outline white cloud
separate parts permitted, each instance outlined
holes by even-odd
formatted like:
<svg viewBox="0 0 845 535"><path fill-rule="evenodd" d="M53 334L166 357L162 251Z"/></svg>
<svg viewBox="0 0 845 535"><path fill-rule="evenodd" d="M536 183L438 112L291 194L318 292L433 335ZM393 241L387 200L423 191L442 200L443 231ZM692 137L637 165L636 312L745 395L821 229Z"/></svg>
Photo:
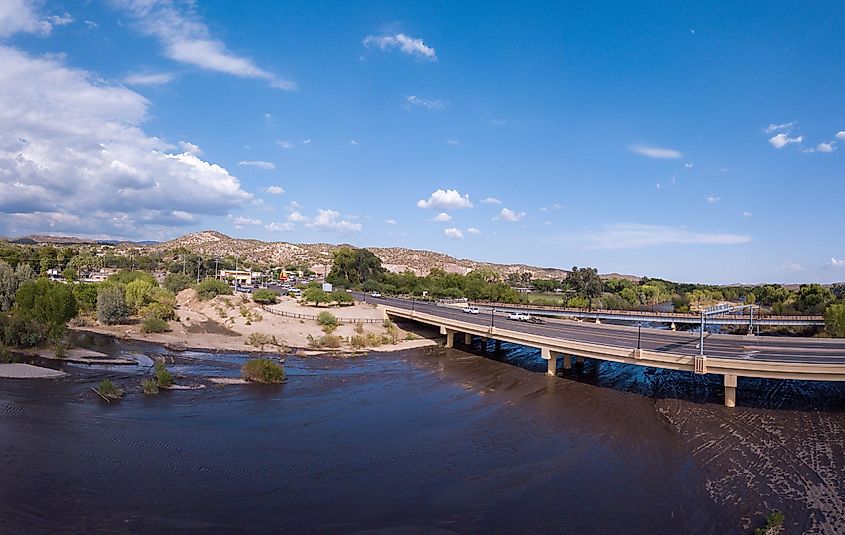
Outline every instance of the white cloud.
<svg viewBox="0 0 845 535"><path fill-rule="evenodd" d="M793 143L801 143L804 137L799 136L791 138L787 135L783 133L779 133L769 139L769 143L773 146L778 149L782 148L788 144Z"/></svg>
<svg viewBox="0 0 845 535"><path fill-rule="evenodd" d="M747 243L751 241L750 236L724 233L706 233L694 232L682 227L671 227L656 225L622 223L607 226L603 229L595 232L590 232L580 238L576 237L575 241L588 248L605 249L625 249L667 245L689 244L730 245Z"/></svg>
<svg viewBox="0 0 845 535"><path fill-rule="evenodd" d="M835 268L845 268L845 259L839 259L832 257L827 265L830 267Z"/></svg>
<svg viewBox="0 0 845 535"><path fill-rule="evenodd" d="M797 123L796 121L789 122L780 124L770 123L764 130L765 133L772 133L777 131L786 132L790 131Z"/></svg>
<svg viewBox="0 0 845 535"><path fill-rule="evenodd" d="M448 139L447 138L446 143L453 146L460 146L460 142L458 140L452 139Z"/></svg>
<svg viewBox="0 0 845 535"><path fill-rule="evenodd" d="M835 141L826 142L820 143L816 146L815 150L818 152L829 153L834 151L836 147L835 146Z"/></svg>
<svg viewBox="0 0 845 535"><path fill-rule="evenodd" d="M432 219L432 221L437 222L448 222L452 220L453 218L448 214L444 212L442 212L436 216Z"/></svg>
<svg viewBox="0 0 845 535"><path fill-rule="evenodd" d="M692 168L695 166L691 163L688 162L684 164L685 169L686 168Z"/></svg>
<svg viewBox="0 0 845 535"><path fill-rule="evenodd" d="M459 229L455 228L444 228L444 233L448 238L453 239L463 239L463 233Z"/></svg>
<svg viewBox="0 0 845 535"><path fill-rule="evenodd" d="M358 145L358 143L355 139L349 141L349 144L354 146Z"/></svg>
<svg viewBox="0 0 845 535"><path fill-rule="evenodd" d="M185 141L180 141L178 144L181 150L186 153L192 154L198 156L203 154L202 149L198 145Z"/></svg>
<svg viewBox="0 0 845 535"><path fill-rule="evenodd" d="M412 107L425 108L434 111L441 111L445 109L446 105L441 101L437 99L429 99L412 95L405 97L405 102L404 107L408 109Z"/></svg>
<svg viewBox="0 0 845 535"><path fill-rule="evenodd" d="M309 144L313 141L309 138L302 140L303 145L304 144Z"/></svg>
<svg viewBox="0 0 845 535"><path fill-rule="evenodd" d="M73 22L73 18L68 14L48 16L44 17L35 12L35 8L38 3L24 0L3 0L0 4L0 37L7 37L19 32L35 34L41 36L49 35L55 27L69 24Z"/></svg>
<svg viewBox="0 0 845 535"><path fill-rule="evenodd" d="M742 214L742 217L745 218L750 218L753 216L752 212L748 211L744 211Z"/></svg>
<svg viewBox="0 0 845 535"><path fill-rule="evenodd" d="M290 222L307 222L310 220L309 219L297 211L293 211L288 215L287 220Z"/></svg>
<svg viewBox="0 0 845 535"><path fill-rule="evenodd" d="M328 210L318 209L318 214L314 217L312 221L305 224L306 227L322 231L326 231L341 234L349 234L361 231L363 227L362 224L340 219L340 213L333 210Z"/></svg>
<svg viewBox="0 0 845 535"><path fill-rule="evenodd" d="M516 222L522 219L526 214L522 212L517 213L512 210L508 208L502 208L500 214L494 219L499 220L510 222Z"/></svg>
<svg viewBox="0 0 845 535"><path fill-rule="evenodd" d="M471 234L477 235L481 234L481 230L477 228L473 227L469 227L471 228L467 228L467 232Z"/></svg>
<svg viewBox="0 0 845 535"><path fill-rule="evenodd" d="M845 131L840 131L835 134L835 137L840 140L845 140Z"/></svg>
<svg viewBox="0 0 845 535"><path fill-rule="evenodd" d="M682 152L672 149L663 148L640 145L629 145L629 150L637 154L651 158L662 159L676 159L682 157Z"/></svg>
<svg viewBox="0 0 845 535"><path fill-rule="evenodd" d="M491 197L487 197L481 201L480 202L484 204L502 204L502 201L496 198Z"/></svg>
<svg viewBox="0 0 845 535"><path fill-rule="evenodd" d="M268 193L274 195L281 195L285 193L285 191L282 187L277 185L272 185L274 186L269 186L264 190Z"/></svg>
<svg viewBox="0 0 845 535"><path fill-rule="evenodd" d="M291 149L295 147L296 146L292 143L285 140L280 140L276 142L278 146L284 149Z"/></svg>
<svg viewBox="0 0 845 535"><path fill-rule="evenodd" d="M432 61L436 61L437 57L434 49L426 45L421 39L408 36L402 33L391 35L376 36L371 35L364 38L363 43L365 47L374 46L380 50L384 51L388 51L392 49L398 49L403 53Z"/></svg>
<svg viewBox="0 0 845 535"><path fill-rule="evenodd" d="M473 207L468 194L462 195L456 190L450 189L444 190L440 188L433 192L428 200L419 200L416 205L421 208L432 209L452 210L459 209L469 208Z"/></svg>
<svg viewBox="0 0 845 535"><path fill-rule="evenodd" d="M712 195L711 195L707 197L706 198L706 202L709 204L713 204L718 203L721 199L720 197Z"/></svg>
<svg viewBox="0 0 845 535"><path fill-rule="evenodd" d="M252 160L247 160L245 161L240 161L237 165L244 166L248 166L255 167L266 170L273 170L277 167L272 162Z"/></svg>
<svg viewBox="0 0 845 535"><path fill-rule="evenodd" d="M172 60L192 65L207 70L245 78L262 79L272 87L285 90L296 90L296 84L260 68L250 59L231 52L222 41L213 38L207 26L201 19L197 12L193 2L184 2L176 3L166 0L111 0L112 4L130 15L140 33L157 38L163 47L163 54Z"/></svg>
<svg viewBox="0 0 845 535"><path fill-rule="evenodd" d="M234 224L235 228L240 229L247 225L261 225L261 221L259 219L255 219L241 216L239 216L232 218L230 215L230 218Z"/></svg>
<svg viewBox="0 0 845 535"><path fill-rule="evenodd" d="M175 79L175 75L171 73L163 73L131 73L124 77L122 81L123 83L128 85L149 86L162 85L170 83Z"/></svg>
<svg viewBox="0 0 845 535"><path fill-rule="evenodd" d="M386 219L383 221L387 224L391 225L395 225L396 223L397 222L393 219Z"/></svg>
<svg viewBox="0 0 845 535"><path fill-rule="evenodd" d="M265 226L268 231L277 232L284 232L292 230L294 228L294 224L288 223L272 222Z"/></svg>
<svg viewBox="0 0 845 535"><path fill-rule="evenodd" d="M290 211L296 211L301 209L301 204L294 200L289 203L285 208Z"/></svg>
<svg viewBox="0 0 845 535"><path fill-rule="evenodd" d="M202 160L188 152L173 154L174 145L143 133L142 124L147 115L149 103L144 97L124 87L107 85L94 73L67 67L59 56L32 57L12 48L0 46L0 210L0 233L16 235L60 227L61 232L118 237L160 236L189 222L182 214L189 214L194 222L201 215L225 215L229 209L240 206L253 198L225 168Z"/></svg>

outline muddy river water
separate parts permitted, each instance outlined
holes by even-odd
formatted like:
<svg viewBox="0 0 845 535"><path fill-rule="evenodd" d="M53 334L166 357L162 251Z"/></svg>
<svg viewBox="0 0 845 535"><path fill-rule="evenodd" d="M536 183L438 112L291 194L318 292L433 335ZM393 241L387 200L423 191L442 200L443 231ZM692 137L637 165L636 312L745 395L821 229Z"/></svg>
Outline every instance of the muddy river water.
<svg viewBox="0 0 845 535"><path fill-rule="evenodd" d="M431 348L350 358L287 356L285 365L289 380L285 385L212 385L205 380L212 376L237 377L246 354L172 353L154 346L90 336L79 342L112 354L135 355L141 363L165 354L180 384L204 384L206 388L166 392L147 399L137 387L148 368L64 366L69 375L56 380L0 380L0 532L9 533L303 532L456 533L750 533L773 508L786 512L788 533L845 533L845 390L840 384L744 380L740 385L737 408L722 407L720 382L690 374L592 362L550 378L537 352L514 346L449 349ZM125 398L108 406L90 388L108 377L126 388Z"/></svg>

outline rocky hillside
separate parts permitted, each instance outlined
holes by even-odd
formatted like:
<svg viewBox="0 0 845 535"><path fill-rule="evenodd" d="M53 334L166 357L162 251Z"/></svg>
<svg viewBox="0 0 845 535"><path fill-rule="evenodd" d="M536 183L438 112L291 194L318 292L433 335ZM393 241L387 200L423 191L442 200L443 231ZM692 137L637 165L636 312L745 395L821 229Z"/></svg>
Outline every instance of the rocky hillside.
<svg viewBox="0 0 845 535"><path fill-rule="evenodd" d="M281 265L292 263L310 265L315 272L322 273L325 264L331 262L333 250L344 245L320 243L316 244L295 244L283 242L265 242L257 240L232 238L216 231L203 231L186 235L170 241L149 246L150 250L161 253L183 248L197 254L212 256L231 256L258 263ZM381 259L384 266L391 271L398 272L409 270L421 275L427 274L431 269L438 268L451 272L464 274L480 268L489 268L506 276L510 273L530 272L533 278L565 278L566 270L551 268L543 268L519 264L509 265L480 262L466 259L458 259L448 255L429 251L400 248L367 248ZM137 248L137 244L132 244L132 248Z"/></svg>

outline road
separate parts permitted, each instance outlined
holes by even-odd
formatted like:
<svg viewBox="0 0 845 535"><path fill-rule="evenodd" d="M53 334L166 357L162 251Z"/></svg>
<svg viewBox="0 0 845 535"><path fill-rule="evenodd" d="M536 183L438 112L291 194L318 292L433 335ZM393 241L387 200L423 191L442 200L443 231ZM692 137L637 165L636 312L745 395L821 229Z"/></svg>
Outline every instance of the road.
<svg viewBox="0 0 845 535"><path fill-rule="evenodd" d="M845 339L828 339L764 336L748 336L717 334L706 334L705 339L705 354L710 357L745 360L824 364L845 364ZM492 320L497 328L606 346L632 349L637 347L638 329L634 327L586 323L557 319L547 319L545 324L540 325L509 320L505 314L496 313ZM647 350L693 356L698 354L699 334L695 332L675 332L643 328L640 334L640 348ZM412 302L404 299L366 296L366 302L376 303L409 309L413 307L415 311L487 326L491 325L491 316L488 312L476 315L463 313L461 309L424 302Z"/></svg>

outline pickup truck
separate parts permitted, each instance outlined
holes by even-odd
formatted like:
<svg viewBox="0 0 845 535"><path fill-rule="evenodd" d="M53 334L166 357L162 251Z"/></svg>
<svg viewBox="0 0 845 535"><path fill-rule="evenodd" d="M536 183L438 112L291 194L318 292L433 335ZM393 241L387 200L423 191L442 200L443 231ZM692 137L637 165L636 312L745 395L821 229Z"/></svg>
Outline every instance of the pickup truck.
<svg viewBox="0 0 845 535"><path fill-rule="evenodd" d="M529 321L531 320L531 316L529 314L523 313L515 312L508 315L508 319L518 321Z"/></svg>

